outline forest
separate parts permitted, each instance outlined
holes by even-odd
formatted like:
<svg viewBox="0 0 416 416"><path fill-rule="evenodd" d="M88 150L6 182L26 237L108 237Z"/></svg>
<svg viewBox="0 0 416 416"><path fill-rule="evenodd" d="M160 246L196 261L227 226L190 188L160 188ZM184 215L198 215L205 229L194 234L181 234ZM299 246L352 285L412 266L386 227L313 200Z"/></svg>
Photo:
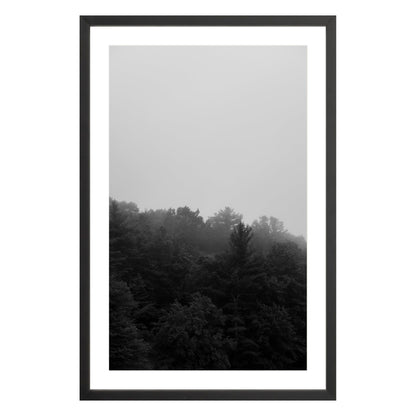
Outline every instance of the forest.
<svg viewBox="0 0 416 416"><path fill-rule="evenodd" d="M291 235L277 218L263 216L249 225L244 223L242 215L227 206L205 220L198 210L194 211L187 207L141 211L135 203L118 201L110 199L110 370L306 370L306 242L303 237Z"/></svg>

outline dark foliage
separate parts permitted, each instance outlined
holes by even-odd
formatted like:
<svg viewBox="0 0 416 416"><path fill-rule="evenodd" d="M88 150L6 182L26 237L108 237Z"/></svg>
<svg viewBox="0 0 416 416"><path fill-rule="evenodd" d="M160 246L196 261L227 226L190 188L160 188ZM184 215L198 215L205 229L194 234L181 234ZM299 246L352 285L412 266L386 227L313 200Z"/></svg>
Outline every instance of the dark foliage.
<svg viewBox="0 0 416 416"><path fill-rule="evenodd" d="M194 369L219 370L228 369L287 370L306 369L306 243L303 237L295 237L285 230L282 222L273 217L262 217L250 227L242 223L242 216L227 206L206 221L196 212L187 207L140 212L135 204L110 200L110 370L143 369Z"/></svg>

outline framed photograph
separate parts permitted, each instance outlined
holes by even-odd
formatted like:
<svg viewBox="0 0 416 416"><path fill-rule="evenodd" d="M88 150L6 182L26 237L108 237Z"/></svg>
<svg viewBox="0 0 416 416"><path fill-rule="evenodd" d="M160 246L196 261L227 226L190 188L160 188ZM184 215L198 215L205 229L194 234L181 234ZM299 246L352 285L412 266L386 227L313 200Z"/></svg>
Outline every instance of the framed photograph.
<svg viewBox="0 0 416 416"><path fill-rule="evenodd" d="M85 400L336 400L336 16L80 16L80 399Z"/></svg>

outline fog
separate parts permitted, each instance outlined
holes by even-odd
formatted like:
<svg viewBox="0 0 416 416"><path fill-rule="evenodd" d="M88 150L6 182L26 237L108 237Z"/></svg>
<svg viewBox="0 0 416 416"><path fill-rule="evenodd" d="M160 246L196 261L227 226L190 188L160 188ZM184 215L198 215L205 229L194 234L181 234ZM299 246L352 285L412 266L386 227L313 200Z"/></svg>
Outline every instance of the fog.
<svg viewBox="0 0 416 416"><path fill-rule="evenodd" d="M274 216L282 220L290 233L306 235L306 46L110 46L110 195L115 199L135 202L141 210L187 206L194 210L198 208L205 219L227 205L243 214L244 221L250 223L261 215Z"/></svg>

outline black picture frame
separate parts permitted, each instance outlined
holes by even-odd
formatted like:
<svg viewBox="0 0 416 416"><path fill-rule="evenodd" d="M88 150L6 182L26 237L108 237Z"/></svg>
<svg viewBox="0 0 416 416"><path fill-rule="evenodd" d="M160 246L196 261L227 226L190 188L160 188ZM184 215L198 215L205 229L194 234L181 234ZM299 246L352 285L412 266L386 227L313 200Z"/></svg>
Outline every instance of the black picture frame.
<svg viewBox="0 0 416 416"><path fill-rule="evenodd" d="M336 16L80 16L80 400L336 400L336 395ZM321 26L326 28L326 389L318 390L140 390L96 390L90 388L90 28L95 26L279 26Z"/></svg>

